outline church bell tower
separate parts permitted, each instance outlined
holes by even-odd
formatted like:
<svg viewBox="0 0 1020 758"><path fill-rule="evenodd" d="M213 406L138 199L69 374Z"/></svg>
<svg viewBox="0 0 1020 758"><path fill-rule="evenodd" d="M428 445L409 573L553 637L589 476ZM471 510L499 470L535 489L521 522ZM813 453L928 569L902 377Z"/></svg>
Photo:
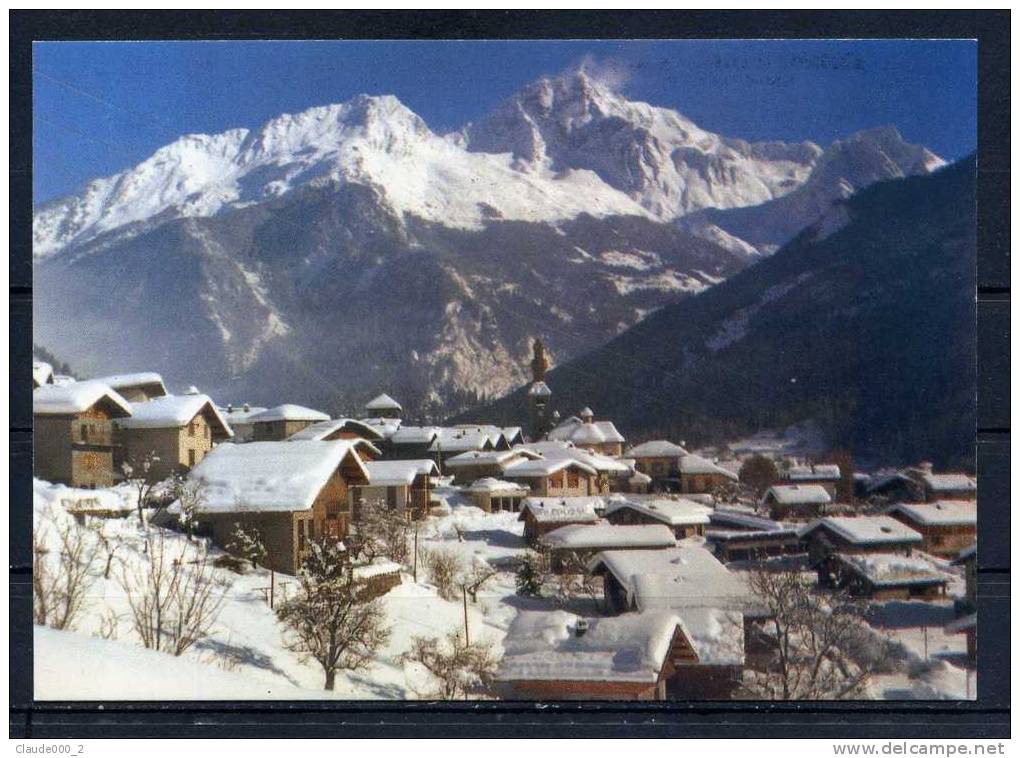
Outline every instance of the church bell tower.
<svg viewBox="0 0 1020 758"><path fill-rule="evenodd" d="M530 437L533 442L542 438L551 428L551 412L550 408L551 390L544 381L549 365L543 342L539 339L535 339L533 343L533 356L530 364L532 372L532 382L528 390L530 414Z"/></svg>

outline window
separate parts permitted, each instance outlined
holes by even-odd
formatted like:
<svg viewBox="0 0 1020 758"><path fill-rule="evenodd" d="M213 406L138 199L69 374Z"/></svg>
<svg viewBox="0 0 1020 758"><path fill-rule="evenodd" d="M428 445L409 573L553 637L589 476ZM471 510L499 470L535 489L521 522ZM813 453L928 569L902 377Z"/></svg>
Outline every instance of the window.
<svg viewBox="0 0 1020 758"><path fill-rule="evenodd" d="M193 449L188 449L188 465L192 467L196 465L196 451Z"/></svg>
<svg viewBox="0 0 1020 758"><path fill-rule="evenodd" d="M80 437L83 442L88 439L88 424L82 424L80 431Z"/></svg>
<svg viewBox="0 0 1020 758"><path fill-rule="evenodd" d="M195 422L193 421L189 423L188 428L188 435L192 437L196 436L195 435Z"/></svg>
<svg viewBox="0 0 1020 758"><path fill-rule="evenodd" d="M570 488L577 488L579 485L579 476L577 470L572 469L567 472L567 486Z"/></svg>

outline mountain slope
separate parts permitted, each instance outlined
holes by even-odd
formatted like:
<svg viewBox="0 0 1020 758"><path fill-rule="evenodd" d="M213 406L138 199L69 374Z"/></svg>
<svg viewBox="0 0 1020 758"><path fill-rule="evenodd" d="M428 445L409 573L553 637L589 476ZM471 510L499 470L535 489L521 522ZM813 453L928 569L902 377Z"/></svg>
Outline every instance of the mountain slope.
<svg viewBox="0 0 1020 758"><path fill-rule="evenodd" d="M759 257L759 248L711 223L683 228L676 219L699 210L784 202L813 182L838 183L851 172L812 143L749 143L704 131L675 111L629 100L580 70L533 84L499 106L491 116L454 134L439 136L393 96L366 96L270 120L257 129L185 136L117 175L95 180L79 194L41 205L34 216L34 339L63 356L84 374L158 368L173 386L196 384L227 401L296 402L346 410L384 389L398 395L410 412L445 413L509 391L522 380L529 335L544 334L553 358L560 362L598 346L654 311L723 281ZM922 151L891 134L855 137L855 166L881 165L895 175L928 169ZM813 191L798 218L809 224L827 207L824 193Z"/></svg>
<svg viewBox="0 0 1020 758"><path fill-rule="evenodd" d="M853 134L845 140L837 141L820 155L806 181L793 191L774 200L751 207L707 209L684 218L681 223L683 227L709 239L716 238L717 230L747 243L762 253L771 253L790 240L802 229L818 220L834 205L876 182L929 173L945 165L943 160L922 146L906 143L894 127L881 127Z"/></svg>
<svg viewBox="0 0 1020 758"><path fill-rule="evenodd" d="M590 404L600 416L612 418L632 441L667 433L695 444L814 419L833 446L851 450L860 463L893 463L931 459L941 465L973 465L975 366L975 284L974 163L971 158L934 174L878 184L858 194L772 256L698 296L660 311L598 349L555 368L548 377L555 407L565 413ZM527 418L524 390L465 416L496 421Z"/></svg>

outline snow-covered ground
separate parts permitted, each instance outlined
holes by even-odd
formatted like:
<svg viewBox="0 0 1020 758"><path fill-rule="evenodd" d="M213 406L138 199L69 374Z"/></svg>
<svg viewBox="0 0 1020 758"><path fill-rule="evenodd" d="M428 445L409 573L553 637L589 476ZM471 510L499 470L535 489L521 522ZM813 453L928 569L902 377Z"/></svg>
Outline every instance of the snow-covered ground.
<svg viewBox="0 0 1020 758"><path fill-rule="evenodd" d="M392 637L368 670L338 674L335 690L331 693L322 690L323 674L315 662L303 662L284 646L284 629L269 608L266 597L270 574L262 569L239 575L221 568L216 571L232 584L211 635L178 658L143 648L131 626L127 601L119 580L121 562L130 567L142 565L143 531L134 515L121 519L97 520L110 540L121 544L109 579L102 578L102 561L94 567L95 580L86 606L74 631L58 631L36 626L35 643L36 697L41 700L90 699L274 699L278 698L403 699L425 690L428 682L396 660L410 646L412 636L441 637L464 626L463 604L442 599L420 570L417 584L407 572L401 584L381 598L392 627ZM430 520L421 547L449 546L466 556L477 555L495 562L522 548L521 527L504 514L490 516L477 509L455 508L456 515ZM498 646L516 610L502 601L513 592L513 574L501 574L479 594L477 603L468 602L468 622L472 640L487 640ZM69 519L60 502L76 494L63 487L35 481L36 523L48 523L48 510L59 524ZM183 534L151 527L155 533L162 531L172 550L194 549ZM283 596L296 591L296 579L277 574L276 591ZM56 527L50 522L42 530L49 548L56 548ZM112 616L118 617L112 640L101 637ZM457 542L454 523L463 524L465 542ZM159 675L142 677L143 672L158 669ZM103 491L80 491L106 498ZM87 539L97 539L86 530Z"/></svg>
<svg viewBox="0 0 1020 758"><path fill-rule="evenodd" d="M129 490L77 490L35 481L35 518L49 549L56 553L57 525L71 522L65 507L84 496L122 504L129 516L91 521L118 548L109 579L103 579L104 553L92 571L95 577L87 604L73 632L35 627L35 696L41 700L301 699L306 698L371 699L409 699L429 689L422 673L398 661L416 636L441 638L464 627L464 601L442 599L420 565L416 582L410 569L404 572L402 583L381 598L391 629L391 638L367 670L338 673L335 691L323 691L323 675L317 663L302 660L284 645L284 629L268 606L269 572L258 570L240 574L217 568L218 575L231 583L212 633L179 657L143 648L132 627L127 600L119 579L123 572L144 565L144 528L138 522ZM444 550L456 553L465 564L486 564L497 572L466 605L470 640L490 642L501 657L504 636L520 610L558 609L555 600L517 597L512 560L524 551L523 525L513 513L486 513L471 505L452 487L437 491L443 506L420 526L418 537L420 551ZM939 568L953 573L948 598L941 602L889 601L872 603L867 617L876 634L900 643L901 659L894 662L894 672L874 676L871 695L887 699L937 699L974 697L976 682L964 667L965 637L945 634L942 627L953 618L952 596L964 592L958 570L933 559ZM196 551L181 533L149 527L156 534L162 533L172 551ZM277 599L296 591L297 579L277 574ZM86 528L86 538L93 542L99 536ZM745 566L733 564L731 569L741 573Z"/></svg>

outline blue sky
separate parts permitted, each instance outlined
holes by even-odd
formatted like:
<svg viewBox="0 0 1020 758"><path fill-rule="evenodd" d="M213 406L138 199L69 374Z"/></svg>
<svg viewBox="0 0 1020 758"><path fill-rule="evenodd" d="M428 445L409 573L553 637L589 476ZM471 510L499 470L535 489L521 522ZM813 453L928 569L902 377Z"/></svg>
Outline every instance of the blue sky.
<svg viewBox="0 0 1020 758"><path fill-rule="evenodd" d="M91 178L111 174L142 161L157 148L186 133L222 131L234 127L254 128L275 115L347 99L358 93L394 94L439 133L478 118L529 81L558 72L588 57L616 78L626 96L677 109L704 128L743 139L813 140L823 146L856 130L892 122L909 141L921 142L950 161L964 156L976 148L976 43L953 41L425 41L37 43L34 50L34 194L37 202L73 192Z"/></svg>

